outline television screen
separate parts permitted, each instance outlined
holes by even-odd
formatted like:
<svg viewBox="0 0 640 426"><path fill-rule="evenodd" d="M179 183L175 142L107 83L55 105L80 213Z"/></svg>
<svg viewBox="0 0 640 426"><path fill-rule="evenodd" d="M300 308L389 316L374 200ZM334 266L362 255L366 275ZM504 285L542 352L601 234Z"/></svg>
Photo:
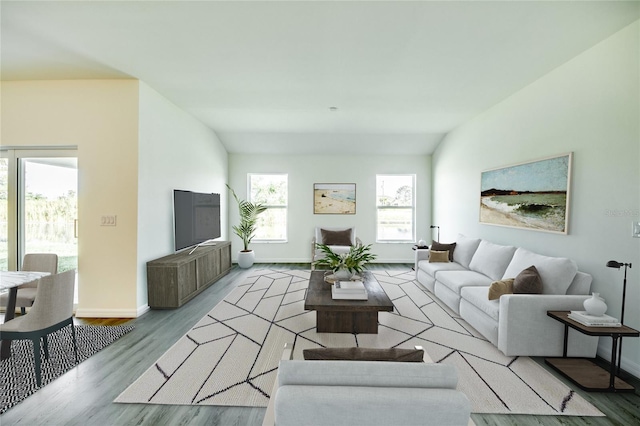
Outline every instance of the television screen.
<svg viewBox="0 0 640 426"><path fill-rule="evenodd" d="M220 213L220 194L212 193L211 194L180 190L174 190L174 230L175 252L190 247L221 236Z"/></svg>

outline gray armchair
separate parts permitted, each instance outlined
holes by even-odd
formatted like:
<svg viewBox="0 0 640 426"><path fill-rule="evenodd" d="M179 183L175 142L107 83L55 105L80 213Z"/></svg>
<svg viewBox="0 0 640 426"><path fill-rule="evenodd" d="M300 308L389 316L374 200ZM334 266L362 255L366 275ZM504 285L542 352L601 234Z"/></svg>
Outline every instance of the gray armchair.
<svg viewBox="0 0 640 426"><path fill-rule="evenodd" d="M73 323L73 305L75 278L75 269L59 274L52 275L41 278L37 287L36 296L33 306L27 314L16 318L0 325L0 340L32 340L34 351L34 363L37 386L41 386L41 369L40 342L42 338L45 359L49 359L49 352L47 336L56 331L70 325L72 335L76 364L78 360L77 345L75 330Z"/></svg>
<svg viewBox="0 0 640 426"><path fill-rule="evenodd" d="M47 272L51 274L56 274L58 267L58 255L50 253L31 253L24 256L21 270L26 271ZM24 285L17 289L16 307L20 307L23 315L26 313L26 308L33 305L35 298L38 281L36 281ZM8 295L3 293L0 297L0 305L6 306Z"/></svg>

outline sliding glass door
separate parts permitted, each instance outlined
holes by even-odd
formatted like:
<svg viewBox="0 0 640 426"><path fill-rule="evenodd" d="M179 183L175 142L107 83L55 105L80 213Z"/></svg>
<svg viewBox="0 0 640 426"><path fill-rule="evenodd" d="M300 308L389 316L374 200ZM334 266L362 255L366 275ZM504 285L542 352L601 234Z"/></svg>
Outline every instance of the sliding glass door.
<svg viewBox="0 0 640 426"><path fill-rule="evenodd" d="M7 270L16 270L20 268L21 260L26 253L56 253L59 257L58 272L77 268L78 263L77 240L77 158L75 150L7 150L0 151L0 268Z"/></svg>

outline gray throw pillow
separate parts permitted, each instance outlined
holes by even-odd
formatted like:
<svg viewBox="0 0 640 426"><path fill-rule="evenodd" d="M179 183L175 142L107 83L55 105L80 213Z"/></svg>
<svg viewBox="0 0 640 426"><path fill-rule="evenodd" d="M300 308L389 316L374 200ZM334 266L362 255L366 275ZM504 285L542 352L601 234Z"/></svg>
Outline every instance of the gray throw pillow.
<svg viewBox="0 0 640 426"><path fill-rule="evenodd" d="M456 243L450 243L446 244L437 242L436 241L432 241L431 250L440 251L448 251L449 253L449 261L453 263L453 258L454 250L456 246Z"/></svg>
<svg viewBox="0 0 640 426"><path fill-rule="evenodd" d="M392 348L386 349L370 348L352 347L350 348L326 348L304 349L303 356L305 360L341 360L364 361L383 361L406 362L423 362L424 358L424 350Z"/></svg>
<svg viewBox="0 0 640 426"><path fill-rule="evenodd" d="M322 243L326 245L343 246L352 246L352 228L344 230L340 231L334 231L323 229L321 229Z"/></svg>
<svg viewBox="0 0 640 426"><path fill-rule="evenodd" d="M517 275L513 283L513 294L542 294L543 287L541 278L536 267L532 265L521 272Z"/></svg>

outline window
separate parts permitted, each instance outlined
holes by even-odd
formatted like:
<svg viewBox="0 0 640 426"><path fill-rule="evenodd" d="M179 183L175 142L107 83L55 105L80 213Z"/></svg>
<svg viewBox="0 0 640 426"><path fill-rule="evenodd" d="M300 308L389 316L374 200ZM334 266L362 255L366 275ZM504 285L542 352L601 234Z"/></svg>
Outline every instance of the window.
<svg viewBox="0 0 640 426"><path fill-rule="evenodd" d="M414 225L415 211L415 175L376 175L377 228L377 236L376 240L380 242L394 242L415 241L415 229Z"/></svg>
<svg viewBox="0 0 640 426"><path fill-rule="evenodd" d="M266 206L267 210L258 216L257 228L254 241L287 241L288 181L288 174L249 174L248 179L250 199L251 203L260 203Z"/></svg>

